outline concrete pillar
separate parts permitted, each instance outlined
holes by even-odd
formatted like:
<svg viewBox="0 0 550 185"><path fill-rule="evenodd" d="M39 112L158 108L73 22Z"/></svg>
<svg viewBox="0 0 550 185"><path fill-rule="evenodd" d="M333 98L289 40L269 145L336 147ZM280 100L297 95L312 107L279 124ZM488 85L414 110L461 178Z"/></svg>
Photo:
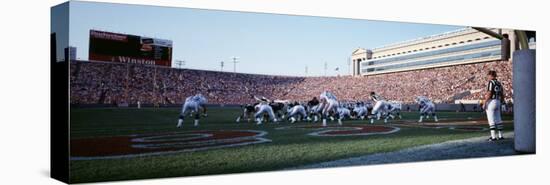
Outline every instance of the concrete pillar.
<svg viewBox="0 0 550 185"><path fill-rule="evenodd" d="M513 60L513 55L516 50L517 50L518 46L517 37L514 31L515 30L510 30L507 29L503 30L502 34L508 34L510 42L510 51L509 55L511 56L510 60Z"/></svg>
<svg viewBox="0 0 550 185"><path fill-rule="evenodd" d="M356 69L357 69L356 73L357 75L361 75L361 69L360 62L357 62L356 65Z"/></svg>
<svg viewBox="0 0 550 185"><path fill-rule="evenodd" d="M535 153L536 149L536 118L535 114L536 102L536 85L535 72L536 50L523 49L521 50L516 50L513 55L513 80L514 96L513 94L514 102L514 118L515 150L519 152L530 153Z"/></svg>

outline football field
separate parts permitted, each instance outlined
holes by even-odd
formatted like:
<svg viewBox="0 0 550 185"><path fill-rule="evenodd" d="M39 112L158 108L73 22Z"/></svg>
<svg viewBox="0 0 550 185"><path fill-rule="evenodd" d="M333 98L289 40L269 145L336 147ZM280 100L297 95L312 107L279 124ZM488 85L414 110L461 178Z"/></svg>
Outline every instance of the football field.
<svg viewBox="0 0 550 185"><path fill-rule="evenodd" d="M71 156L70 169L71 183L98 181L136 179L201 175L279 170L372 154L390 152L408 148L454 140L484 136L488 135L487 124L484 113L478 112L438 112L439 121L436 125L431 118L420 124L416 123L419 116L417 112L403 112L403 119L390 120L387 125L380 120L371 125L367 120L345 120L342 126L338 126L336 122L329 122L327 127L320 127L321 123L301 122L292 124L287 122L257 124L244 120L237 124L234 119L240 114L241 108L208 108L208 117L202 118L199 126L194 128L192 119L186 119L183 128L175 128L180 108L71 108ZM504 114L505 131L513 131L512 117Z"/></svg>

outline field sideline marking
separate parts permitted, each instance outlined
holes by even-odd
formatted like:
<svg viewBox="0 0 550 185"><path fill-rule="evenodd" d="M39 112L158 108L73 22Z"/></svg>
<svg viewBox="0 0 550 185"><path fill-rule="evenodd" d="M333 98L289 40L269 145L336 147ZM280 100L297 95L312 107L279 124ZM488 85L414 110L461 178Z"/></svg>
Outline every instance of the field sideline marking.
<svg viewBox="0 0 550 185"><path fill-rule="evenodd" d="M301 125L297 125L293 126L286 126L275 128L276 130L291 129L312 130L321 130L309 133L306 135L315 136L329 136L333 137L342 136L357 136L376 135L381 134L379 135L390 134L400 131L399 127L384 125L375 125L353 126L340 126L336 127L332 126L326 127L315 127L307 128L308 125L300 126ZM362 133L340 134L334 134L330 135L325 133L329 132L338 131L346 131L361 130L366 128L364 127L368 127L371 126L375 126L388 127L392 129L393 130L382 132L366 132Z"/></svg>
<svg viewBox="0 0 550 185"><path fill-rule="evenodd" d="M485 131L490 130L486 127L478 126L452 126L448 127L450 130L465 131ZM469 129L471 128L480 129L478 130L467 130Z"/></svg>
<svg viewBox="0 0 550 185"><path fill-rule="evenodd" d="M362 133L342 134L335 134L329 135L331 134L326 134L324 133L336 131L341 131L341 129L330 129L314 132L308 134L308 135L313 136L328 136L332 137L345 136L359 136L376 135L380 135L391 134L399 131L400 129L399 127L389 126L382 126L384 127L388 127L392 128L392 130L384 132L368 132ZM340 127L342 128L352 130L361 130L365 128L361 127L349 127L343 126L345 127Z"/></svg>

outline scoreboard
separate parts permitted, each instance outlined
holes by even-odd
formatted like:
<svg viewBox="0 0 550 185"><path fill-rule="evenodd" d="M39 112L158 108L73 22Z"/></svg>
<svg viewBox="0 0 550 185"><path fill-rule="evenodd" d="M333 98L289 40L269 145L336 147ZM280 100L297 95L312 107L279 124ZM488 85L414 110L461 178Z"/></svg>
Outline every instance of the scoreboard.
<svg viewBox="0 0 550 185"><path fill-rule="evenodd" d="M140 36L116 33L94 30L90 30L89 41L89 61L104 61L139 64L152 65L171 66L172 56L172 41L170 40L145 37Z"/></svg>

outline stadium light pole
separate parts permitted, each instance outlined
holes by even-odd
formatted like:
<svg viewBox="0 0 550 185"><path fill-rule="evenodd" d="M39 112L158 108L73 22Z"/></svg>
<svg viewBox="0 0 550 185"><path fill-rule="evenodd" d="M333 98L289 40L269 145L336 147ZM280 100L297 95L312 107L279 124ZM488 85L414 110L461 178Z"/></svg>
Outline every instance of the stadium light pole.
<svg viewBox="0 0 550 185"><path fill-rule="evenodd" d="M347 61L348 67L348 75L351 75L351 59L349 56Z"/></svg>
<svg viewBox="0 0 550 185"><path fill-rule="evenodd" d="M308 66L306 64L305 69L305 76L308 76Z"/></svg>
<svg viewBox="0 0 550 185"><path fill-rule="evenodd" d="M184 67L185 63L185 60L176 60L176 64L177 64L179 69L181 69L183 65Z"/></svg>
<svg viewBox="0 0 550 185"><path fill-rule="evenodd" d="M231 57L233 61L233 63L234 67L233 65L234 68L233 72L236 73L236 65L239 61L238 62L239 57Z"/></svg>
<svg viewBox="0 0 550 185"><path fill-rule="evenodd" d="M222 61L220 62L221 70L219 71L223 72L224 65L224 61Z"/></svg>
<svg viewBox="0 0 550 185"><path fill-rule="evenodd" d="M326 61L324 64L324 76L327 76L327 72L328 66Z"/></svg>

